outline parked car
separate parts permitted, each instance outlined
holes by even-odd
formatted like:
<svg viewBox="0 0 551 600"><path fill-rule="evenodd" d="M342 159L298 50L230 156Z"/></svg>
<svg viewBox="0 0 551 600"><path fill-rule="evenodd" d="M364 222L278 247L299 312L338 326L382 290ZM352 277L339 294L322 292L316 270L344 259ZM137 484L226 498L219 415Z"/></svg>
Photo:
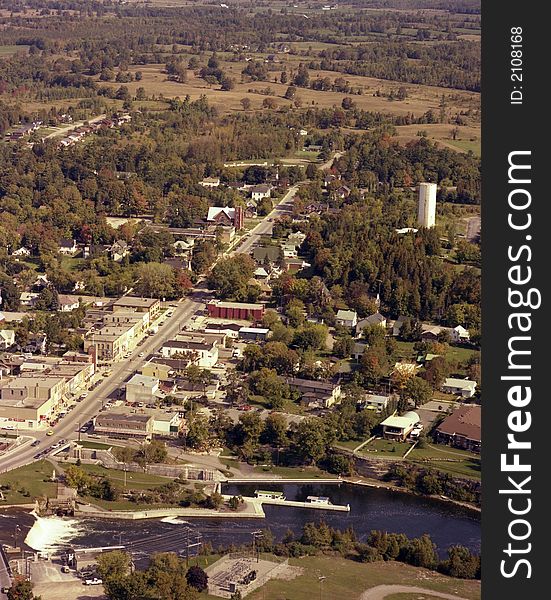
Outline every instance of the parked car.
<svg viewBox="0 0 551 600"><path fill-rule="evenodd" d="M101 579L95 577L95 578L90 579L86 579L84 582L84 585L100 585L103 583Z"/></svg>
<svg viewBox="0 0 551 600"><path fill-rule="evenodd" d="M65 565L64 564L61 568L61 572L64 573L69 573L70 571L70 570L69 566Z"/></svg>

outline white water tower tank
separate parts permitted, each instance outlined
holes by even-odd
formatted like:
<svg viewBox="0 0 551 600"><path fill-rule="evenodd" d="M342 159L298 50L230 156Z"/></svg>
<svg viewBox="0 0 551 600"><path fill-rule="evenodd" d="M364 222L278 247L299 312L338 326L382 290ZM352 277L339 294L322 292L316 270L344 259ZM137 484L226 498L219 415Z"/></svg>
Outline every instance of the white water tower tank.
<svg viewBox="0 0 551 600"><path fill-rule="evenodd" d="M430 228L435 226L436 206L436 199L437 185L434 183L419 183L419 194L417 220L418 226L423 227Z"/></svg>

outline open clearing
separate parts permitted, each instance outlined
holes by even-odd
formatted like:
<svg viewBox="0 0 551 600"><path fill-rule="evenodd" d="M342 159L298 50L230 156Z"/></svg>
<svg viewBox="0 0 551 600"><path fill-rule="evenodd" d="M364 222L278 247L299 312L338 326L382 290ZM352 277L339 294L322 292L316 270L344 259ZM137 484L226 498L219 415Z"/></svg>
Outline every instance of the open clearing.
<svg viewBox="0 0 551 600"><path fill-rule="evenodd" d="M278 600L285 598L296 600L311 600L319 589L318 577L322 575L326 577L323 583L323 598L334 600L357 600L370 598L364 595L366 590L392 582L397 585L414 586L428 592L432 591L452 595L455 599L480 600L480 582L455 579L444 576L438 573L396 562L358 563L335 556L320 556L289 560L290 565L302 567L303 573L291 581L272 580L261 589L248 596L251 600Z"/></svg>
<svg viewBox="0 0 551 600"><path fill-rule="evenodd" d="M125 85L133 96L139 87L144 87L147 96L171 98L189 95L192 100L196 100L202 95L206 95L210 103L224 113L238 111L243 111L240 100L245 97L251 99L251 109L260 109L263 101L266 97L274 97L280 107L291 106L292 102L283 98L289 84L276 83L274 79L278 80L285 63L274 65L275 70L269 73L269 81L257 81L241 83L241 72L246 63L242 62L221 62L221 68L237 82L232 91L221 91L218 85L212 87L188 69L188 80L184 83L168 81L162 64L135 65L130 68L131 72L141 71L143 80L130 82ZM478 109L480 104L480 95L476 93L414 84L403 84L399 82L360 76L342 74L331 71L310 70L310 79L329 77L332 81L340 76L349 81L354 88L362 87L364 94L351 96L357 107L365 110L402 115L413 114L418 116L431 109L437 113L442 95L446 95L448 111L452 113L458 110ZM343 98L349 94L338 92L326 91L298 88L297 95L302 101L302 107L314 105L320 107L340 106ZM384 97L373 95L378 91L384 94L403 86L408 90L408 98L402 101L391 101ZM286 57L287 63L285 67L288 71L297 67L303 56ZM263 90L269 87L274 91L269 96L248 90ZM475 125L470 132L461 137L472 137L480 129ZM118 89L121 84L114 82L99 82ZM444 125L446 137L453 126ZM418 130L427 127L415 125L412 135Z"/></svg>

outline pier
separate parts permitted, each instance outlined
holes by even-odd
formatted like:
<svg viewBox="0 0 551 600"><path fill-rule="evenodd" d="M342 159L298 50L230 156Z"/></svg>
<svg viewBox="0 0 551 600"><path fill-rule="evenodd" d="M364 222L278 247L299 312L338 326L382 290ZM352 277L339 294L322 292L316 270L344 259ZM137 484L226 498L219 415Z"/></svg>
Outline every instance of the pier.
<svg viewBox="0 0 551 600"><path fill-rule="evenodd" d="M289 507L316 509L345 512L350 512L350 505L339 505L297 501L284 499L270 498L254 498L244 497L243 499L247 502L255 502L261 505L266 504Z"/></svg>

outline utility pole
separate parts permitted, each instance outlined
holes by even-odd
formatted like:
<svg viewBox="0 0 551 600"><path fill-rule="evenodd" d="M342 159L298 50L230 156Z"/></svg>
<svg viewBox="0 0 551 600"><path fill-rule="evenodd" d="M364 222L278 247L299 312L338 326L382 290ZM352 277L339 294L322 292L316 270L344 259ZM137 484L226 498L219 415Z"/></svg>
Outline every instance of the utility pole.
<svg viewBox="0 0 551 600"><path fill-rule="evenodd" d="M259 561L259 551L258 547L257 540L263 537L263 533L260 529L255 531L251 532L252 538L252 548L253 558L254 558L256 552L257 564Z"/></svg>

